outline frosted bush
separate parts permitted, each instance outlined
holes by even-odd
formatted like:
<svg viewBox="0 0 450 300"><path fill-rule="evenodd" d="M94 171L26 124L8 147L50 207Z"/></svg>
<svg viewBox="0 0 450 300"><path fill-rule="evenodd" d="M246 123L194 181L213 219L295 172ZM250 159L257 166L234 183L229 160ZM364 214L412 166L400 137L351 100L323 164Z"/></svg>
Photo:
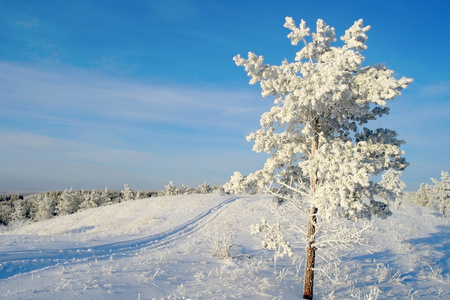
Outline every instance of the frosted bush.
<svg viewBox="0 0 450 300"><path fill-rule="evenodd" d="M389 169L383 174L382 179L380 183L380 191L377 193L387 201L388 209L390 202L394 202L395 200L399 199L404 196L403 191L406 185L403 181L400 180L400 176L402 175L402 172L394 169Z"/></svg>
<svg viewBox="0 0 450 300"><path fill-rule="evenodd" d="M26 215L25 202L22 200L15 200L13 204L14 210L11 215L10 218L13 223L17 223L25 220L26 219Z"/></svg>
<svg viewBox="0 0 450 300"><path fill-rule="evenodd" d="M257 194L261 194L264 192L260 184L262 182L260 177L258 173L252 173L247 176L243 176L240 172L236 171L231 177L230 181L226 183L223 187L225 192L232 194L248 194L252 195Z"/></svg>
<svg viewBox="0 0 450 300"><path fill-rule="evenodd" d="M447 212L450 207L450 179L447 172L441 171L441 179L440 181L436 179L432 178L431 179L435 185L431 187L432 193L432 200L435 206L442 214L443 218L445 218Z"/></svg>
<svg viewBox="0 0 450 300"><path fill-rule="evenodd" d="M421 206L426 206L431 207L441 212L444 219L450 207L450 179L447 172L442 171L440 180L430 178L434 185L421 184L413 199L413 202Z"/></svg>
<svg viewBox="0 0 450 300"><path fill-rule="evenodd" d="M56 206L56 213L59 215L66 215L74 213L78 211L80 207L80 205L82 201L81 194L78 192L74 191L71 189L69 190L65 189L58 199L58 203Z"/></svg>
<svg viewBox="0 0 450 300"><path fill-rule="evenodd" d="M198 187L198 192L202 194L207 194L212 192L212 189L210 185L206 181L202 184L199 184Z"/></svg>
<svg viewBox="0 0 450 300"><path fill-rule="evenodd" d="M422 206L426 206L429 202L430 204L431 196L431 189L429 185L422 183L421 184L418 191L416 193L413 198L413 202L417 205Z"/></svg>
<svg viewBox="0 0 450 300"><path fill-rule="evenodd" d="M123 196L122 197L123 201L127 201L134 200L134 193L132 189L126 184L124 186L124 190L121 192Z"/></svg>
<svg viewBox="0 0 450 300"><path fill-rule="evenodd" d="M230 230L223 232L218 232L215 236L210 238L209 243L211 250L212 248L213 256L223 259L233 258L234 256L232 253L232 248L236 248L239 246L234 243L234 239L235 233Z"/></svg>
<svg viewBox="0 0 450 300"><path fill-rule="evenodd" d="M46 194L38 194L37 198L34 203L36 208L36 211L34 216L34 220L37 221L43 221L52 218L54 214L56 199Z"/></svg>
<svg viewBox="0 0 450 300"><path fill-rule="evenodd" d="M169 196L173 195L177 195L177 189L173 182L174 181L169 181L169 183L166 187L165 185L165 195Z"/></svg>
<svg viewBox="0 0 450 300"><path fill-rule="evenodd" d="M180 184L179 188L177 190L177 194L184 195L184 194L188 194L189 192L189 187L187 185L181 184Z"/></svg>

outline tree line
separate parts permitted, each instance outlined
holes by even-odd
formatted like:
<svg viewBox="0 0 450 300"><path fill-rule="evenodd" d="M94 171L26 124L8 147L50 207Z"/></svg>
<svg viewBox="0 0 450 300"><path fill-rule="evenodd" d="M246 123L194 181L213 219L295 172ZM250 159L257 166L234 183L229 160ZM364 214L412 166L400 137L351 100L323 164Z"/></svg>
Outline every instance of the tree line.
<svg viewBox="0 0 450 300"><path fill-rule="evenodd" d="M157 191L134 191L125 183L123 191L103 189L105 190L80 190L66 189L63 191L52 191L26 195L24 194L6 194L0 195L0 225L7 226L13 224L22 223L28 221L43 221L58 216L67 215L88 209L127 201L160 196L171 195L200 193L204 194L219 190L219 187L211 187L206 181L194 189L182 184L177 188L171 180L165 190Z"/></svg>

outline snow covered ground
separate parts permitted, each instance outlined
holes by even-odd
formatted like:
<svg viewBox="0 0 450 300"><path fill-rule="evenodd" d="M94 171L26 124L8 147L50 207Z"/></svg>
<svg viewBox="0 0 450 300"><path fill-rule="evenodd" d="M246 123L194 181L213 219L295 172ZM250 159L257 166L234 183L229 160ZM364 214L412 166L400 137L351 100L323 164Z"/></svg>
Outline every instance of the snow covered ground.
<svg viewBox="0 0 450 300"><path fill-rule="evenodd" d="M267 196L243 196L208 194L149 198L96 208L42 222L24 224L10 228L2 228L0 232L0 298L5 299L231 299L235 298L256 299L299 299L302 294L303 254L303 237L297 236L292 244L299 256L279 258L274 267L273 252L261 248L261 236L250 234L250 226L259 222L262 216L269 214L268 204L273 200ZM405 205L393 209L393 215L386 219L375 219L368 235L371 239L370 243L355 250L343 250L339 253L343 260L335 261L337 268L331 273L317 272L315 284L315 299L377 299L407 299L450 299L450 219L444 219L436 212L427 208ZM317 265L318 269L328 269L319 260ZM221 258L227 253L230 258Z"/></svg>

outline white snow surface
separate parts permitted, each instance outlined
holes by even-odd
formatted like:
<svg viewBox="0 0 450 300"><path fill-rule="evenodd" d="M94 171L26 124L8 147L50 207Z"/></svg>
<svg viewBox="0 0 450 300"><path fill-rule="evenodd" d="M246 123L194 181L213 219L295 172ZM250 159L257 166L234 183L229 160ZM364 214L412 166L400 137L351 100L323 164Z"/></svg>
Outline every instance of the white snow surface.
<svg viewBox="0 0 450 300"><path fill-rule="evenodd" d="M273 252L261 248L261 236L250 234L250 227L271 214L266 206L274 200L268 196L244 196L209 194L149 198L96 208L42 222L22 224L0 230L0 299L300 299L302 295L303 255L304 237L295 235L292 243L297 256L279 258L274 266ZM450 228L449 219L443 219L438 212L425 208L404 204L393 210L393 215L386 219L376 219L368 234L371 238L370 243L352 251L341 251L342 261L335 262L341 274L316 272L314 299L433 299L450 299ZM230 248L230 258L222 258L214 254L226 248ZM318 257L317 269L327 269L322 265ZM318 249L324 253L328 249Z"/></svg>

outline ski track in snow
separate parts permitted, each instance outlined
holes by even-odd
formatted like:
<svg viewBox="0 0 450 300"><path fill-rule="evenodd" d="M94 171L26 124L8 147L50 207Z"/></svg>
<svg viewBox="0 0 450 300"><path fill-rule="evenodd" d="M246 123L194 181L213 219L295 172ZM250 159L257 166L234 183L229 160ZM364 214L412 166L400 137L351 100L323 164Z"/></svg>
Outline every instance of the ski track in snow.
<svg viewBox="0 0 450 300"><path fill-rule="evenodd" d="M140 248L153 249L158 248L183 238L191 234L196 231L219 215L222 209L227 205L238 199L240 197L230 197L214 207L209 209L190 220L182 224L160 233L150 235L145 237L117 242L91 246L76 247L56 250L57 249L46 250L40 249L0 252L0 272L0 279L5 279L13 276L19 273L29 272L71 262L79 263L81 261L109 259L111 256L118 257L133 256Z"/></svg>

